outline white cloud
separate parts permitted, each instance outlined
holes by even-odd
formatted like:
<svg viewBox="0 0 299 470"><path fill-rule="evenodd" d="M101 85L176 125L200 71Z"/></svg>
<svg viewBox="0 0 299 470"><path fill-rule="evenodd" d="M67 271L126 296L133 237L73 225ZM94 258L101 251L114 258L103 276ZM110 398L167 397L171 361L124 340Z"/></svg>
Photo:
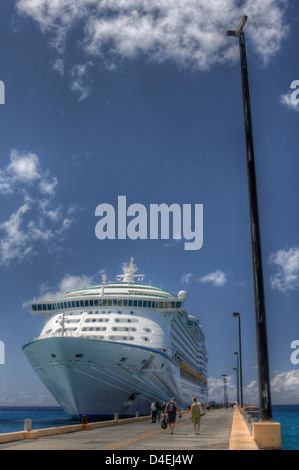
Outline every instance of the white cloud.
<svg viewBox="0 0 299 470"><path fill-rule="evenodd" d="M280 103L287 107L287 109L299 112L299 107L298 103L294 102L294 100L292 100L292 93L285 93L287 94L282 94L280 99Z"/></svg>
<svg viewBox="0 0 299 470"><path fill-rule="evenodd" d="M52 179L48 181L42 180L39 184L39 188L41 192L47 195L54 195L55 193L55 187L57 186L58 182L57 178L55 177L52 178Z"/></svg>
<svg viewBox="0 0 299 470"><path fill-rule="evenodd" d="M18 198L14 198L15 207L10 216L5 220L0 222L0 265L8 265L14 261L21 262L38 254L41 244L49 251L58 250L59 245L62 241L66 233L74 221L74 215L76 211L76 206L71 206L66 209L54 202L55 191L58 181L56 177L50 176L48 171L44 171L40 165L38 155L31 153L23 153L13 149L10 154L10 162L5 169L0 169L0 196L17 195L23 198L23 203L17 202Z"/></svg>
<svg viewBox="0 0 299 470"><path fill-rule="evenodd" d="M70 88L73 92L78 93L79 97L79 101L86 99L89 95L91 91L92 87L91 88L88 72L89 67L93 66L92 62L89 61L88 63L75 65L70 72L71 80Z"/></svg>
<svg viewBox="0 0 299 470"><path fill-rule="evenodd" d="M271 394L271 399L273 404L297 404L299 397L299 370L297 369L276 373L270 382ZM209 391L209 401L223 402L224 395L223 388L223 378L208 377ZM244 403L258 404L259 400L259 388L257 380L253 380L248 384L243 386L243 397ZM228 394L228 399L231 403L236 400L236 382L235 377L227 376L228 382L227 386Z"/></svg>
<svg viewBox="0 0 299 470"><path fill-rule="evenodd" d="M247 0L243 2L236 0L183 0L175 2L171 0L79 0L75 2L68 0L53 1L45 0L18 0L16 6L18 13L29 16L37 23L52 47L62 53L65 49L66 39L75 26L79 30L80 40L79 47L90 57L98 58L105 67L113 67L123 59L132 59L142 55L158 63L170 61L184 67L192 67L202 70L207 70L216 65L223 63L230 63L238 58L237 41L226 37L226 30L236 28L245 13L250 17L246 27L246 33L256 52L266 64L280 50L282 42L286 37L289 31L284 19L284 10L287 4L284 0Z"/></svg>
<svg viewBox="0 0 299 470"><path fill-rule="evenodd" d="M40 211L39 202L26 197L26 202L21 206L5 221L0 224L0 232L1 236L0 243L0 265L8 265L13 261L21 262L36 255L40 249L40 244L43 244L44 248L50 252L57 251L59 245L62 241L65 233L74 222L73 218L67 216L62 213L56 216L55 224L47 215L41 216Z"/></svg>
<svg viewBox="0 0 299 470"><path fill-rule="evenodd" d="M297 404L299 399L299 369L296 369L286 372L277 373L271 381L271 397L273 402L279 404Z"/></svg>
<svg viewBox="0 0 299 470"><path fill-rule="evenodd" d="M56 290L49 290L47 283L42 284L38 287L40 287L41 295L40 300L47 300L54 299L58 298L62 296L67 292L72 290L79 289L92 285L95 279L91 276L82 275L80 276L75 276L68 274L66 274L59 284Z"/></svg>
<svg viewBox="0 0 299 470"><path fill-rule="evenodd" d="M64 76L64 60L62 59L57 59L53 62L52 67L53 65L53 70L57 72L59 75Z"/></svg>
<svg viewBox="0 0 299 470"><path fill-rule="evenodd" d="M4 235L0 241L0 264L8 264L11 260L16 258L20 260L24 258L30 254L33 248L32 243L28 243L28 236L30 241L30 235L25 233L21 228L24 216L31 208L31 204L28 199L14 214L12 214L8 220L0 224L0 230Z"/></svg>
<svg viewBox="0 0 299 470"><path fill-rule="evenodd" d="M11 162L6 169L7 174L11 176L15 181L20 182L28 182L33 181L41 177L39 170L39 161L37 155L30 153L20 153L16 150L14 148L11 152L10 157Z"/></svg>
<svg viewBox="0 0 299 470"><path fill-rule="evenodd" d="M41 178L40 170L39 165L39 161L37 155L30 153L19 153L16 149L12 149L10 153L10 162L4 170L0 169L0 194L12 194L17 186L24 184L30 184L36 180Z"/></svg>
<svg viewBox="0 0 299 470"><path fill-rule="evenodd" d="M270 264L276 266L277 270L277 273L271 277L270 282L272 288L280 291L285 292L299 289L299 248L295 247L296 248L284 249L279 250L271 255L269 261Z"/></svg>
<svg viewBox="0 0 299 470"><path fill-rule="evenodd" d="M54 195L54 189L58 182L56 178L50 178L47 172L41 169L38 156L36 154L29 152L20 152L13 148L10 153L10 162L4 169L0 169L0 195L12 194L15 191L21 188L29 188L39 180L39 188L41 192Z"/></svg>
<svg viewBox="0 0 299 470"><path fill-rule="evenodd" d="M202 283L210 283L214 286L216 287L223 286L225 285L227 281L227 277L225 273L219 270L218 269L217 271L210 273L200 278L199 281Z"/></svg>
<svg viewBox="0 0 299 470"><path fill-rule="evenodd" d="M184 273L181 278L181 283L184 284L189 284L191 280L192 278L193 280L193 274L191 273Z"/></svg>

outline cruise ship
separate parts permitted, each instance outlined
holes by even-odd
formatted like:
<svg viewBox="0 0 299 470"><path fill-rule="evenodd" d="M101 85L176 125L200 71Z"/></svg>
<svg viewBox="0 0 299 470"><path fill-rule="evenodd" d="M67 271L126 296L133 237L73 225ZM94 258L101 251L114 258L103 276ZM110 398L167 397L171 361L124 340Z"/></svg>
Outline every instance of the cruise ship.
<svg viewBox="0 0 299 470"><path fill-rule="evenodd" d="M123 263L123 274L116 277L116 282L107 282L107 276L103 275L101 284L68 292L59 299L34 301L31 303L32 313L45 315L46 321L39 337L24 345L23 349L34 370L62 408L72 417L80 417L86 415L91 418L113 417L116 412L121 417L150 414L149 403L154 402L167 402L174 396L180 408L184 409L191 405L193 396L203 403L207 402L208 393L207 372L207 354L202 326L196 317L188 315L185 310L186 292L182 291L176 295L161 288L143 283L144 275L138 275L136 266L132 257L129 264Z"/></svg>

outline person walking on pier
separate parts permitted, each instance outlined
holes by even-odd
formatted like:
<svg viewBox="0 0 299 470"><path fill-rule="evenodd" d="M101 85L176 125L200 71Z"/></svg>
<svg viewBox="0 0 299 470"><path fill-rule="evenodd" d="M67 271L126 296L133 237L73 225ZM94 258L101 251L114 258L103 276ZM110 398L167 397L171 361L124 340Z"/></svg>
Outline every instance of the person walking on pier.
<svg viewBox="0 0 299 470"><path fill-rule="evenodd" d="M199 435L200 427L201 413L202 407L200 403L198 402L197 401L196 397L194 397L192 398L193 402L191 408L189 417L193 423L194 425L194 434Z"/></svg>
<svg viewBox="0 0 299 470"><path fill-rule="evenodd" d="M156 423L157 411L156 403L154 402L149 406L151 406L152 422L152 423Z"/></svg>
<svg viewBox="0 0 299 470"><path fill-rule="evenodd" d="M168 402L164 411L163 417L165 417L166 412L168 415L168 420L170 427L170 433L173 434L173 431L176 419L176 412L178 411L180 419L182 415L178 406L176 402L175 403L175 398L173 397L170 402Z"/></svg>

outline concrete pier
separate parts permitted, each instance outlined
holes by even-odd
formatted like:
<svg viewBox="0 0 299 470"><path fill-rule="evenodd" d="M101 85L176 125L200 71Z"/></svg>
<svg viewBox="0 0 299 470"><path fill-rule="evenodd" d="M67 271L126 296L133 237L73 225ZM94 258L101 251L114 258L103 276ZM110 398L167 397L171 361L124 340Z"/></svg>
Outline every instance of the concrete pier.
<svg viewBox="0 0 299 470"><path fill-rule="evenodd" d="M62 428L56 428L30 431L22 433L11 433L15 435L19 434L18 440L9 440L9 435L0 435L0 450L82 450L133 451L182 451L190 453L200 450L259 450L256 445L239 411L231 409L222 409L209 412L202 418L199 436L194 434L193 425L190 421L188 413L183 414L181 419L177 418L173 436L168 429L163 430L158 422L152 423L150 417L134 418L127 420L120 420L103 423L92 423L84 425L69 426Z"/></svg>

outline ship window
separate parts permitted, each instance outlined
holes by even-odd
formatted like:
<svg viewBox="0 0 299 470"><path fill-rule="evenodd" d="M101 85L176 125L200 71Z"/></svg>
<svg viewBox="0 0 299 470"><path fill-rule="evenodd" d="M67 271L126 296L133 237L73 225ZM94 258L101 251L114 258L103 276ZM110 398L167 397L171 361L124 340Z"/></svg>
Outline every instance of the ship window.
<svg viewBox="0 0 299 470"><path fill-rule="evenodd" d="M152 302L150 301L148 301L148 307L151 308L152 306Z"/></svg>
<svg viewBox="0 0 299 470"><path fill-rule="evenodd" d="M118 314L121 314L122 312L123 311L118 311Z"/></svg>
<svg viewBox="0 0 299 470"><path fill-rule="evenodd" d="M94 300L94 305L97 306L98 306L98 300L96 300L98 299Z"/></svg>
<svg viewBox="0 0 299 470"><path fill-rule="evenodd" d="M128 306L132 306L133 305L133 301L131 300L128 301Z"/></svg>
<svg viewBox="0 0 299 470"><path fill-rule="evenodd" d="M84 301L82 300L80 300L80 307L84 307Z"/></svg>
<svg viewBox="0 0 299 470"><path fill-rule="evenodd" d="M79 307L80 306L79 301L74 302L76 303L76 307Z"/></svg>
<svg viewBox="0 0 299 470"><path fill-rule="evenodd" d="M42 309L42 308L41 304L38 304L37 308L38 306L38 311L41 311Z"/></svg>
<svg viewBox="0 0 299 470"><path fill-rule="evenodd" d="M176 308L181 308L181 302L176 302Z"/></svg>
<svg viewBox="0 0 299 470"><path fill-rule="evenodd" d="M52 310L52 304L48 304L48 310Z"/></svg>
<svg viewBox="0 0 299 470"><path fill-rule="evenodd" d="M118 301L118 306L122 306L122 301L120 298Z"/></svg>
<svg viewBox="0 0 299 470"><path fill-rule="evenodd" d="M75 301L72 301L71 304L72 304L72 308L75 308Z"/></svg>
<svg viewBox="0 0 299 470"><path fill-rule="evenodd" d="M143 307L146 307L147 306L147 302L145 301L143 301Z"/></svg>
<svg viewBox="0 0 299 470"><path fill-rule="evenodd" d="M87 300L85 300L85 306L89 306L89 301Z"/></svg>
<svg viewBox="0 0 299 470"><path fill-rule="evenodd" d="M37 306L36 305L32 305L32 310L35 311L37 310Z"/></svg>
<svg viewBox="0 0 299 470"><path fill-rule="evenodd" d="M152 303L152 308L156 308L155 307L156 302L154 300Z"/></svg>
<svg viewBox="0 0 299 470"><path fill-rule="evenodd" d="M149 341L151 340L147 337L143 337L141 338L145 341Z"/></svg>
<svg viewBox="0 0 299 470"><path fill-rule="evenodd" d="M135 313L132 311L130 311L130 314L133 315Z"/></svg>
<svg viewBox="0 0 299 470"><path fill-rule="evenodd" d="M134 307L137 307L137 300L134 300L133 303Z"/></svg>
<svg viewBox="0 0 299 470"><path fill-rule="evenodd" d="M68 302L67 305L68 308L71 308L71 302Z"/></svg>
<svg viewBox="0 0 299 470"><path fill-rule="evenodd" d="M123 305L126 306L128 305L128 300L126 299L123 300Z"/></svg>
<svg viewBox="0 0 299 470"><path fill-rule="evenodd" d="M116 305L117 305L117 299L113 299L113 306Z"/></svg>
<svg viewBox="0 0 299 470"><path fill-rule="evenodd" d="M89 302L90 306L93 306L94 302L95 301L91 300Z"/></svg>

